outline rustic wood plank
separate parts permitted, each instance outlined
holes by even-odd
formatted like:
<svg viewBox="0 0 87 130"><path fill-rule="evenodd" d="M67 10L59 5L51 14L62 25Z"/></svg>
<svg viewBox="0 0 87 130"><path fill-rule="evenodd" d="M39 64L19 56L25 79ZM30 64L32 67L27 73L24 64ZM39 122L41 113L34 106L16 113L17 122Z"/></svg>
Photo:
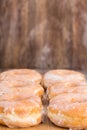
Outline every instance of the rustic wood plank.
<svg viewBox="0 0 87 130"><path fill-rule="evenodd" d="M1 0L0 3L0 57L0 68L29 68L48 69L59 68L76 69L87 70L87 37L87 1L85 0L62 0L64 1L56 0L43 0L14 0L16 1L8 0Z"/></svg>
<svg viewBox="0 0 87 130"><path fill-rule="evenodd" d="M53 0L50 2L48 1L47 7L47 11L48 25L49 35L48 33L49 38L48 36L48 41L49 41L51 50L52 50L50 55L51 59L52 60L50 64L52 65L51 68L72 68L72 57L71 59L72 55L72 14L70 4L71 3L67 0L62 1L58 0Z"/></svg>
<svg viewBox="0 0 87 130"><path fill-rule="evenodd" d="M21 68L25 67L32 68L48 69L55 68L72 68L72 28L71 23L72 25L72 19L70 3L68 0L61 1L59 0L52 0L50 3L50 0L14 0L16 1L8 0L1 0L0 9L0 67L3 68Z"/></svg>
<svg viewBox="0 0 87 130"><path fill-rule="evenodd" d="M74 69L80 69L84 71L87 71L87 0L79 0L75 1L75 0L74 1L72 0L72 4L73 20L73 59L72 57L73 61L73 65L72 63Z"/></svg>
<svg viewBox="0 0 87 130"><path fill-rule="evenodd" d="M63 128L57 127L54 125L50 123L51 124L46 124L48 123L44 124L41 124L34 127L26 128L21 128L21 130L41 130L39 129L43 130L47 129L48 130L68 130ZM12 130L12 129L2 126L0 126L0 130ZM14 128L14 130L19 130L19 128Z"/></svg>

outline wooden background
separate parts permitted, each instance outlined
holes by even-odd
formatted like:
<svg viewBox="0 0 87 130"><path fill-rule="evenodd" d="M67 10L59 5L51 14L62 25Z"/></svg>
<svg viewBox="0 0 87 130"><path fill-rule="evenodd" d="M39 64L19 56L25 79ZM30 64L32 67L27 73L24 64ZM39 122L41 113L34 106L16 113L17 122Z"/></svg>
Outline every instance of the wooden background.
<svg viewBox="0 0 87 130"><path fill-rule="evenodd" d="M0 68L24 68L47 69L59 68L76 69L80 69L86 71L87 69L87 0L0 0Z"/></svg>

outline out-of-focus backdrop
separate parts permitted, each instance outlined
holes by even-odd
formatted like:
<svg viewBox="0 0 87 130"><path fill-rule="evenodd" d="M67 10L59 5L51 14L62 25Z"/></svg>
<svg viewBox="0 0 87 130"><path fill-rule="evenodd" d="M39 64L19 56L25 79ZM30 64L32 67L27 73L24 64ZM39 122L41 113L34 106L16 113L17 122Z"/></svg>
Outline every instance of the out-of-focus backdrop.
<svg viewBox="0 0 87 130"><path fill-rule="evenodd" d="M87 71L87 0L0 0L0 68L24 68L45 69L61 68L70 69L77 69Z"/></svg>

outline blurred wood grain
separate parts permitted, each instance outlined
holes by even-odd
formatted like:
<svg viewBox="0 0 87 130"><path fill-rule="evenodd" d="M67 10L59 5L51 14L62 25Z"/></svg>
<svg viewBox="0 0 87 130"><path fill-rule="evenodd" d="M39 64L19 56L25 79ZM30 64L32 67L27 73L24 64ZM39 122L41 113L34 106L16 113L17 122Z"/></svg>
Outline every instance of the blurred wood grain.
<svg viewBox="0 0 87 130"><path fill-rule="evenodd" d="M87 71L87 0L74 0L73 3L72 9L73 13L73 63L72 61L73 65L72 63L73 68L77 68L83 70L83 71Z"/></svg>
<svg viewBox="0 0 87 130"><path fill-rule="evenodd" d="M4 0L0 0L0 68L25 68L46 69L61 68L72 69L76 69L87 70L87 0L62 0L64 1L56 0Z"/></svg>

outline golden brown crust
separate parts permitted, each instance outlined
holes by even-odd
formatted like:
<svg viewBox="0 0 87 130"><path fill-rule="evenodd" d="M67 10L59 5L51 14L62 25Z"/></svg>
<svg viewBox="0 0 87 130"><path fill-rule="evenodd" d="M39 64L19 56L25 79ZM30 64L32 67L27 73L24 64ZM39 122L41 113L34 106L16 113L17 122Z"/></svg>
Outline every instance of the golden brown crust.
<svg viewBox="0 0 87 130"><path fill-rule="evenodd" d="M84 75L80 73L75 71L61 70L54 70L49 72L47 73L49 74L45 75L45 81L44 79L45 85L46 88L47 86L47 93L49 97L50 101L48 108L48 116L51 121L56 125L62 127L64 127L74 129L86 129L87 127L87 93L87 83L83 81L86 81ZM52 78L53 76L53 80Z"/></svg>
<svg viewBox="0 0 87 130"><path fill-rule="evenodd" d="M18 127L26 127L33 126L39 124L42 120L42 112L43 108L41 100L42 94L43 96L44 91L43 87L40 85L42 78L42 77L37 71L28 69L13 69L15 70L11 70L1 73L0 76L0 124L5 125L11 128Z"/></svg>
<svg viewBox="0 0 87 130"><path fill-rule="evenodd" d="M9 70L1 73L0 76L0 81L5 81L3 80L10 82L11 85L11 83L18 84L19 82L19 86L21 84L27 84L31 82L32 83L41 83L42 77L40 73L34 70L30 69L11 69L13 70Z"/></svg>
<svg viewBox="0 0 87 130"><path fill-rule="evenodd" d="M40 123L42 119L42 111L43 107L42 106L41 99L39 97L35 96L33 98L33 96L28 99L15 101L0 101L0 123L8 126L9 127L26 127L33 126ZM2 111L3 110L5 111Z"/></svg>
<svg viewBox="0 0 87 130"><path fill-rule="evenodd" d="M47 94L49 98L50 99L58 95L65 93L76 93L87 94L87 83L85 82L61 82L63 83L58 83L51 86L47 88Z"/></svg>
<svg viewBox="0 0 87 130"><path fill-rule="evenodd" d="M87 128L87 94L82 95L84 94L67 93L69 94L62 94L51 99L50 102L48 109L48 116L53 123L59 126L73 128L78 128L76 129L80 128L82 129Z"/></svg>
<svg viewBox="0 0 87 130"><path fill-rule="evenodd" d="M50 70L52 71L48 71L47 74L46 72L43 78L44 87L46 88L51 86L55 84L55 83L64 82L68 82L66 81L72 82L85 81L86 80L84 74L81 73L76 71L68 70Z"/></svg>
<svg viewBox="0 0 87 130"><path fill-rule="evenodd" d="M4 82L2 83L0 83L0 101L3 100L14 100L27 98L33 95L35 95L41 97L42 97L42 96L44 92L44 90L42 86L38 84L29 84L24 86L24 85L17 86L17 87L14 85L10 86L10 82L9 84L7 84Z"/></svg>

